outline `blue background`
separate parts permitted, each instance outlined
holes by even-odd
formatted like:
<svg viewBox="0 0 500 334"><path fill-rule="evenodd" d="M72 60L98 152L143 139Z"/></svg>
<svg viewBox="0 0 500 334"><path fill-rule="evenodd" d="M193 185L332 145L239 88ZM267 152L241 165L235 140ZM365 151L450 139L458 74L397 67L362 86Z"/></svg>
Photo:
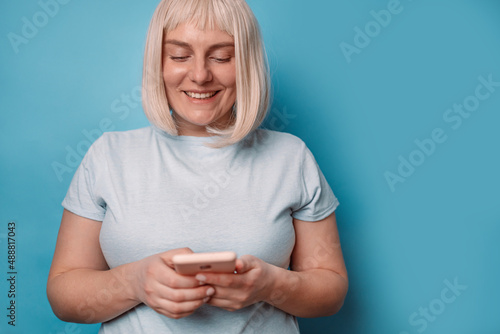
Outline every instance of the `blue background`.
<svg viewBox="0 0 500 334"><path fill-rule="evenodd" d="M428 333L499 333L500 267L499 151L500 87L496 88L457 129L443 119L448 109L474 95L480 76L500 82L500 2L491 0L459 1L402 0L388 23L376 25L371 11L387 10L390 1L355 1L249 0L261 24L271 65L275 102L266 126L295 134L309 145L340 202L337 216L351 287L344 308L334 317L300 320L302 333L392 333L399 334ZM45 287L62 211L61 203L77 164L102 127L120 131L148 125L135 92L141 83L142 58L147 28L157 1L110 0L106 1L68 1L44 21L42 6L34 0L0 2L0 269L0 333L96 333L99 325L69 325L55 318L46 299ZM17 327L7 326L7 222L17 223ZM412 154L419 164L410 175L391 187L385 177L386 172L397 174L401 156L407 160ZM422 159L415 141L430 138L434 129L441 129L447 139ZM347 58L341 50L341 42L355 46L356 28L371 32L370 42ZM9 32L22 36L25 21L39 23L38 31L25 31L30 37L15 48L9 40ZM462 287L455 293L445 288L456 281ZM67 166L56 174L54 166ZM418 312L429 308L427 318Z"/></svg>

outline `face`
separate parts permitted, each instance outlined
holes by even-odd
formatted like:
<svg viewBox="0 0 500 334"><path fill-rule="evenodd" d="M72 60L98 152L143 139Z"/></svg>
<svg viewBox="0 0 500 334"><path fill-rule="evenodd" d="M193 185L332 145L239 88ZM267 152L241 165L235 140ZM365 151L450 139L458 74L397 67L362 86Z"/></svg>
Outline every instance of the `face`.
<svg viewBox="0 0 500 334"><path fill-rule="evenodd" d="M232 107L236 99L236 79L234 38L220 30L199 30L194 24L186 23L169 32L164 39L163 52L163 76L167 98L177 124L180 135L201 136L208 136L206 129L208 125L223 129L229 125Z"/></svg>

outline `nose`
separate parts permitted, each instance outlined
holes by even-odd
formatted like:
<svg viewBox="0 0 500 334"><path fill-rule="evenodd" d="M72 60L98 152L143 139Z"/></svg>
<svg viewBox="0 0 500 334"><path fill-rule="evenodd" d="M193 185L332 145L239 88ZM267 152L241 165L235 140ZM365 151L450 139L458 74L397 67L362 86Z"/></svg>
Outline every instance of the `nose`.
<svg viewBox="0 0 500 334"><path fill-rule="evenodd" d="M198 84L198 85L202 85L212 80L212 74L208 64L206 60L201 58L199 58L195 62L191 63L193 64L190 70L190 74L189 76L190 80Z"/></svg>

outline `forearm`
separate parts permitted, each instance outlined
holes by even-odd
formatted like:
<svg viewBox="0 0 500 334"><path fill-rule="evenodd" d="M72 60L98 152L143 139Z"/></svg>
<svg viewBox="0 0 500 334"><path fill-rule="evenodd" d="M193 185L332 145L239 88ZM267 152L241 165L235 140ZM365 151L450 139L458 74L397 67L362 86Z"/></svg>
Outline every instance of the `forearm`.
<svg viewBox="0 0 500 334"><path fill-rule="evenodd" d="M348 288L348 282L346 278L333 271L325 269L314 269L298 272L275 267L273 284L266 302L290 314L300 317L317 317L333 315L339 311L343 304Z"/></svg>
<svg viewBox="0 0 500 334"><path fill-rule="evenodd" d="M134 283L134 263L118 266L112 270L101 271L89 269L77 269L68 271L49 278L47 285L47 294L54 313L62 320L70 322L85 323L97 323L107 321L118 316L139 304L139 302L134 296L134 291L133 287Z"/></svg>

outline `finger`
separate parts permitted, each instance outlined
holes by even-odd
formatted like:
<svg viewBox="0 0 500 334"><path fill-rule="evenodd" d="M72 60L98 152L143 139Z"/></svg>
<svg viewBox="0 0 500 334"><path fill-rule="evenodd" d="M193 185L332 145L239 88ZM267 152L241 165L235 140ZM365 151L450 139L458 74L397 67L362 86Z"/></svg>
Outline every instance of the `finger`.
<svg viewBox="0 0 500 334"><path fill-rule="evenodd" d="M200 286L200 282L195 277L191 276L180 275L172 269L168 267L164 267L162 271L158 276L158 281L163 285L167 286L171 288L178 289L195 288Z"/></svg>
<svg viewBox="0 0 500 334"><path fill-rule="evenodd" d="M172 289L167 287L163 290L159 292L163 298L176 302L197 301L202 300L215 294L215 289L210 286L203 286L198 288L190 289Z"/></svg>
<svg viewBox="0 0 500 334"><path fill-rule="evenodd" d="M176 319L180 319L189 316L194 313L194 311L185 313L175 314L165 311L161 310L157 312L169 318Z"/></svg>
<svg viewBox="0 0 500 334"><path fill-rule="evenodd" d="M214 286L214 293L209 297L214 298L226 300L237 300L240 292L241 292L241 290L237 288L226 287L218 286Z"/></svg>
<svg viewBox="0 0 500 334"><path fill-rule="evenodd" d="M188 316L205 303L205 300L194 301L190 301L179 303L174 302L167 300L162 300L156 305L158 306L154 308L156 312L163 314L171 318L177 319Z"/></svg>
<svg viewBox="0 0 500 334"><path fill-rule="evenodd" d="M231 274L219 273L206 273L200 273L195 276L195 279L201 284L205 284L223 287L229 287L236 288L241 286L242 277L232 273Z"/></svg>
<svg viewBox="0 0 500 334"><path fill-rule="evenodd" d="M246 306L243 302L240 302L233 300L222 298L217 297L213 296L207 303L207 304L221 308L229 311L233 311L238 310Z"/></svg>

